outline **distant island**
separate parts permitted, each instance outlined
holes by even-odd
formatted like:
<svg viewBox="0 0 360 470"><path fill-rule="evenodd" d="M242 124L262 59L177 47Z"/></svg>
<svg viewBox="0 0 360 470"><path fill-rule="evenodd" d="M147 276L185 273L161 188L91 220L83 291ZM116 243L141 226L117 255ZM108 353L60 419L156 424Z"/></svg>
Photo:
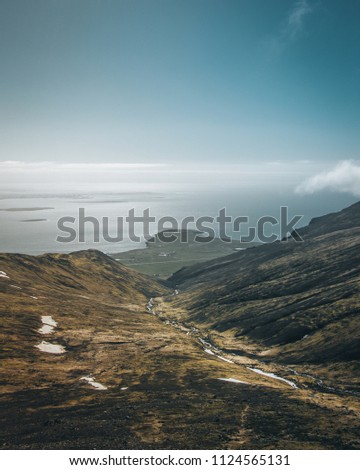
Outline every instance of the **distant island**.
<svg viewBox="0 0 360 470"><path fill-rule="evenodd" d="M169 229L161 232L155 235L146 242L146 247L125 252L113 253L108 255L128 266L132 267L140 272L158 277L158 278L165 279L173 273L186 266L190 266L202 261L207 261L258 245L256 242L246 243L235 241L228 242L216 237L202 237L202 242L196 241L197 237L201 238L201 232L194 230L182 230L178 231ZM173 237L174 241L170 242L165 241L165 237Z"/></svg>

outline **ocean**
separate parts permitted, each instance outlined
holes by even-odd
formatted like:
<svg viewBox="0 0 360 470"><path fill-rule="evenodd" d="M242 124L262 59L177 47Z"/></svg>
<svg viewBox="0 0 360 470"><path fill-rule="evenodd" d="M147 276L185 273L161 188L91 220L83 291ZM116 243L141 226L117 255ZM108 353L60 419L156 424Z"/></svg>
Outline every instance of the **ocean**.
<svg viewBox="0 0 360 470"><path fill-rule="evenodd" d="M281 206L288 207L288 219L300 214L302 218L297 227L308 224L311 218L340 210L358 200L350 195L333 193L302 196L275 190L258 191L240 190L219 191L215 188L209 192L193 191L169 193L165 192L138 192L84 193L80 192L66 193L0 193L0 251L35 255L50 252L69 252L92 248L108 253L122 252L145 246L143 225L136 221L134 234L139 237L139 241L131 241L131 229L126 219L132 209L136 218L142 216L144 210L148 209L150 217L155 217L155 222L150 222L149 231L151 235L164 228L175 228L174 219L179 223L186 217L216 217L221 209L225 209L227 216L232 218L241 216L249 218L249 223L243 224L241 234L245 234L250 226L257 227L257 222L261 217L270 216L278 220ZM99 221L99 230L94 230L94 222L85 222L82 241L78 215L82 212L85 217L92 217ZM239 232L234 230L231 221L226 223L226 235L238 240ZM265 234L280 236L279 227L275 225L265 224ZM204 219L204 225L212 228L216 235L221 235L219 223L210 223ZM64 217L69 218L64 224L65 230L60 230L59 223ZM123 240L107 241L108 236L113 237L122 235ZM123 219L123 230L118 230L119 220ZM194 223L189 223L188 228L196 228ZM59 241L57 237L62 237L68 241ZM72 236L70 241L70 226ZM97 233L99 239L94 238Z"/></svg>

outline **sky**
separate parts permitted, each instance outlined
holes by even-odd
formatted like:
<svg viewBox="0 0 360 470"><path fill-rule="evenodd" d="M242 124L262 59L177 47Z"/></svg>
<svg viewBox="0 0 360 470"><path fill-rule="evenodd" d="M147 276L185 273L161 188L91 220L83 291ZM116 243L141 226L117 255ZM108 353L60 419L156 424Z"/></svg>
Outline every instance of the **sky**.
<svg viewBox="0 0 360 470"><path fill-rule="evenodd" d="M119 179L150 189L165 182L169 185L193 185L204 175L209 183L236 184L241 177L243 184L265 185L286 183L299 192L313 192L328 189L360 195L360 54L359 1L353 0L119 0L0 0L0 185L5 189L30 185L69 186L106 184L113 189Z"/></svg>

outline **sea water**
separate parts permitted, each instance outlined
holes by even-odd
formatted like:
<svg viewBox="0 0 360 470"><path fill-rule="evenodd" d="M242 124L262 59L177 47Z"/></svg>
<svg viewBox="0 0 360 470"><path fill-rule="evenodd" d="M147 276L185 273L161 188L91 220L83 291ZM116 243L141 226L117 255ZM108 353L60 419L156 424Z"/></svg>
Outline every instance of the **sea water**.
<svg viewBox="0 0 360 470"><path fill-rule="evenodd" d="M146 246L142 224L135 224L135 233L141 240L136 242L130 240L129 229L125 218L133 208L135 216L142 216L144 209L149 209L150 215L156 218L156 222L150 224L150 234L157 233L159 219L163 217L172 217L180 223L186 217L217 217L221 209L225 207L227 215L232 217L249 216L249 223L244 225L244 232L247 233L247 226L254 226L260 217L269 215L278 219L281 206L288 206L289 218L295 215L303 215L299 227L308 224L311 218L339 210L355 202L356 198L348 195L330 194L303 196L273 191L262 192L257 190L252 192L240 190L217 191L215 187L212 191L163 192L143 193L83 193L79 192L54 194L48 193L36 194L26 193L22 194L0 193L0 251L30 254L38 254L50 252L69 252L92 248L108 253L122 252ZM94 228L92 223L85 223L84 241L80 241L78 236L69 243L60 243L56 237L70 235L59 230L58 222L63 217L75 217L75 223L70 225L76 229L80 208L88 216L96 218L100 223L99 241L94 241ZM118 218L123 218L124 222L122 234L123 240L116 242L109 242L104 239L102 231L104 216L109 220L108 234L112 237L119 235L117 228ZM233 231L231 223L227 223L227 235L238 241L239 233ZM279 235L279 227L268 225L267 230ZM208 224L219 236L219 223ZM163 228L172 228L172 223L169 219ZM196 228L190 223L187 228Z"/></svg>

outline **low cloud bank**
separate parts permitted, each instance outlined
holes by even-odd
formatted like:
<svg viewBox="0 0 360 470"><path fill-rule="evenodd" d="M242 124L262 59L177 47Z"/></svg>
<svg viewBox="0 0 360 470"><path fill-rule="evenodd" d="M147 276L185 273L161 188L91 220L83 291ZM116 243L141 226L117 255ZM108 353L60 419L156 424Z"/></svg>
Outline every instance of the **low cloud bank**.
<svg viewBox="0 0 360 470"><path fill-rule="evenodd" d="M353 161L342 161L329 171L323 172L312 176L301 183L297 186L295 192L298 194L311 194L322 191L329 190L335 192L348 193L356 196L360 196L360 164Z"/></svg>
<svg viewBox="0 0 360 470"><path fill-rule="evenodd" d="M45 162L0 161L0 186L2 191L23 190L48 191L118 191L125 192L200 190L206 190L211 193L214 189L228 190L228 189L261 191L272 187L276 191L291 191L302 179L318 171L319 167L305 161L287 162L244 162L236 164L201 164L185 162L164 164L158 163L137 163L95 162L91 163Z"/></svg>

